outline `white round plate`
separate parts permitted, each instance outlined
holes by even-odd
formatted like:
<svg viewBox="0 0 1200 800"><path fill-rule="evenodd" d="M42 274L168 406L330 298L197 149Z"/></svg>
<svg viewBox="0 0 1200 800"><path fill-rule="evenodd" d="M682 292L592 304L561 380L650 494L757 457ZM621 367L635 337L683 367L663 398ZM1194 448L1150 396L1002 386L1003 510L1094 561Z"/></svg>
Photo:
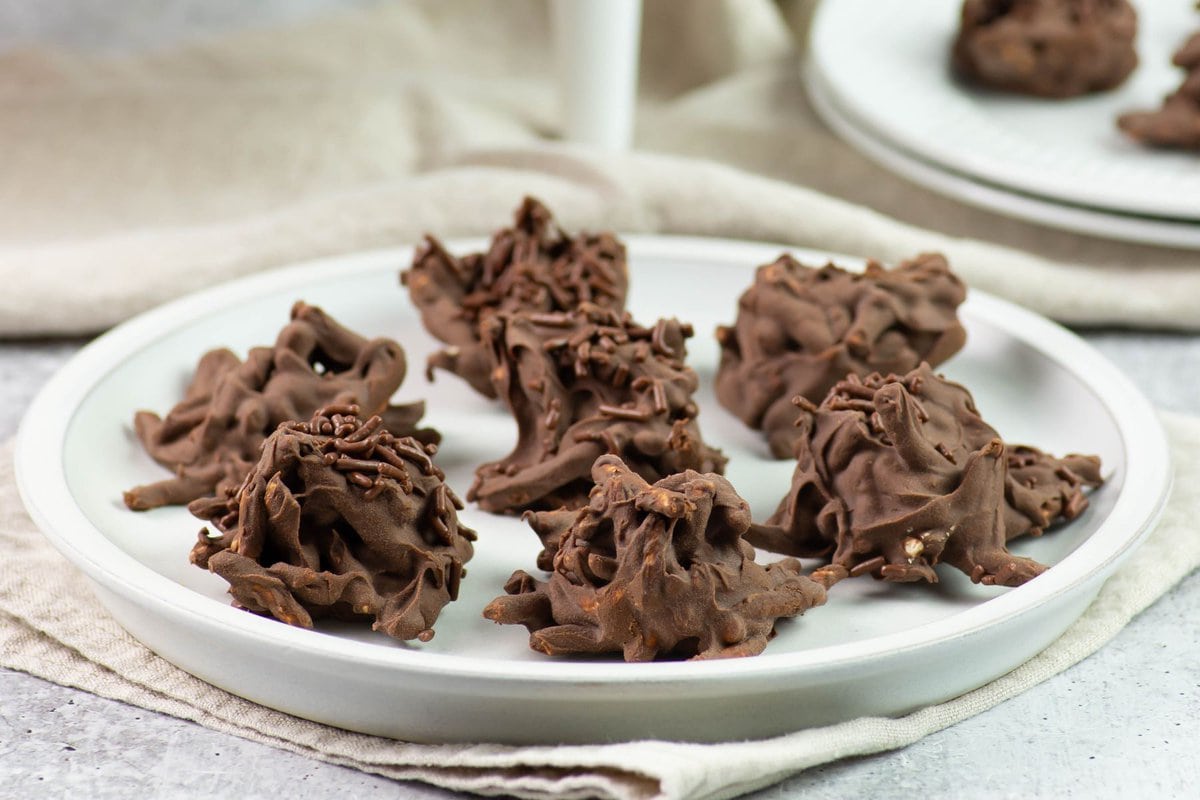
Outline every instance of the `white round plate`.
<svg viewBox="0 0 1200 800"><path fill-rule="evenodd" d="M168 409L180 396L200 354L218 345L245 348L272 341L296 298L316 303L360 333L395 337L407 347L411 373L397 400L428 398L428 420L445 435L438 459L454 488L465 492L476 464L504 455L515 440L515 425L504 410L477 397L451 375L426 385L419 369L435 346L396 281L411 251L393 250L330 259L249 278L179 300L127 322L88 346L49 382L22 423L16 458L19 486L30 513L58 548L92 580L105 607L136 637L179 667L238 695L307 718L367 733L420 741L568 742L659 738L713 740L759 737L868 714L897 714L971 690L1018 665L1053 641L1086 607L1104 580L1149 529L1165 502L1169 486L1168 447L1151 407L1122 374L1080 339L1041 317L975 291L961 311L970 342L945 371L972 388L982 413L1011 441L1031 442L1055 452L1084 451L1102 455L1107 483L1073 524L1015 548L1054 567L1018 589L974 586L961 574L945 569L938 585L890 585L862 578L837 585L827 605L779 626L779 634L762 656L730 660L628 664L612 659L555 660L528 650L525 629L486 622L479 613L515 568L532 569L538 541L519 520L468 509L461 516L480 536L459 601L445 608L429 644L402 644L361 626L329 624L307 631L232 608L222 580L186 561L200 523L178 507L133 514L121 502L122 490L165 474L143 453L130 428L136 408ZM779 246L715 240L630 236L631 310L641 320L673 314L696 324L690 359L702 378L700 422L706 438L730 455L728 475L761 520L786 491L792 466L768 459L762 440L714 403L711 387L718 351L711 331L734 316L737 295L751 282L753 268L778 256ZM824 262L824 254L796 251L805 261ZM453 243L458 251L482 241Z"/></svg>
<svg viewBox="0 0 1200 800"><path fill-rule="evenodd" d="M1200 249L1200 222L1133 216L1062 204L1034 196L1021 194L987 184L920 160L876 137L852 120L834 101L819 70L809 68L804 75L811 104L824 122L842 138L876 163L921 185L974 206L1038 224L1102 238L1176 248Z"/></svg>
<svg viewBox="0 0 1200 800"><path fill-rule="evenodd" d="M912 156L997 187L1075 205L1121 213L1200 221L1200 158L1195 154L1152 150L1131 142L1116 129L1115 118L1125 111L1157 108L1165 95L1179 86L1184 75L1169 60L1188 33L1200 26L1200 18L1188 2L1135 2L1139 15L1139 66L1123 85L1110 92L1063 100L1048 100L985 91L963 85L953 77L949 65L950 48L958 25L961 0L924 0L919 3L880 3L875 0L840 0L822 3L812 25L809 60L825 81L832 101L852 120L875 137Z"/></svg>

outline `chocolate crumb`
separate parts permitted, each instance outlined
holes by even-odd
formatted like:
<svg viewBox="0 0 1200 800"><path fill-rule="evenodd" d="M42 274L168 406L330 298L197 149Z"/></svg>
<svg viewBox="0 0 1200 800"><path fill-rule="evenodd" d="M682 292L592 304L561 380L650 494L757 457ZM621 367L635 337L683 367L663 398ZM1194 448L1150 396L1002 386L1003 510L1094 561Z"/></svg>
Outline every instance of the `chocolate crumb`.
<svg viewBox="0 0 1200 800"><path fill-rule="evenodd" d="M1132 112L1121 115L1118 119L1119 128L1133 139L1143 144L1155 147L1200 150L1200 31L1191 36L1174 55L1173 63L1187 72L1185 79L1178 89L1166 97L1161 108L1154 111Z"/></svg>

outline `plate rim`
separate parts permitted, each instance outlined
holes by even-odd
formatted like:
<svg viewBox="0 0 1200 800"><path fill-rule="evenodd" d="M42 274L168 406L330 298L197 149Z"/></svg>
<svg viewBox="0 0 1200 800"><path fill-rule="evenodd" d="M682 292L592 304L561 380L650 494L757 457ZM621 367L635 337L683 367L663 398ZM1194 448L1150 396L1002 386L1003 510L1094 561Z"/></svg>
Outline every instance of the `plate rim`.
<svg viewBox="0 0 1200 800"><path fill-rule="evenodd" d="M1122 372L1078 336L1042 316L976 289L969 292L970 309L1046 355L1087 385L1113 418L1126 452L1126 484L1110 513L1093 534L1064 559L1034 581L945 618L898 633L795 652L761 654L753 658L631 664L605 661L502 661L349 640L290 626L213 601L144 565L107 538L74 501L65 480L64 449L74 412L108 370L137 353L160 328L173 329L200 319L218 305L276 293L277 288L319 280L335 271L342 276L399 268L407 262L411 246L366 251L316 259L255 274L189 294L138 315L90 342L53 376L35 398L20 425L14 461L19 492L30 515L56 548L93 580L126 597L134 595L150 610L161 603L205 626L319 659L351 660L360 665L508 684L550 684L701 683L767 677L792 677L864 663L952 641L1004 623L1112 571L1150 531L1165 507L1171 484L1169 449L1164 431L1150 403ZM803 261L833 260L851 267L863 259L784 245L718 238L622 234L632 258L684 259L757 266L769 252L790 251ZM1081 360L1109 386L1104 394L1075 365ZM483 238L449 240L451 251L480 246ZM1121 546L1094 556L1108 540L1120 538ZM1062 348L1051 350L1030 340L1039 337ZM1137 506L1136 488L1153 495ZM1119 523L1132 528L1123 535L1114 532Z"/></svg>
<svg viewBox="0 0 1200 800"><path fill-rule="evenodd" d="M1178 198L1179 191L1142 197L1121 192L1115 195L1107 186L1113 182L1111 172L1087 183L1090 194L1079 189L1079 177L1066 174L1057 168L1055 159L1043 156L1043 150L1021 140L1006 138L999 146L1013 155L998 162L995 149L984 155L931 144L930 129L911 129L889 116L872 115L865 96L839 88L831 79L828 85L831 94L841 99L841 106L861 121L876 120L869 125L879 137L925 161L990 184L1074 206L1126 215L1136 215L1178 222L1200 222L1200 208ZM836 37L828 33L831 26L854 17L850 3L820 3L813 20L807 58L815 63L828 64L832 54L846 48L845 43L834 45ZM978 116L969 106L956 104L942 115L942 119ZM1139 30L1145 26L1144 16L1150 4L1138 4ZM927 16L935 13L932 6L912 4L903 8L921 8ZM1195 186L1200 180L1200 169L1196 174L1179 188ZM945 70L937 72L939 76L949 76L949 45L947 41ZM1140 180L1161 184L1166 180L1160 173ZM981 123L970 128L977 133L988 125ZM950 19L954 19L956 7L950 9ZM901 4L893 4L887 8L894 11ZM824 75L832 75L829 69L821 68ZM1005 129L995 129L1007 137ZM933 140L938 141L935 125Z"/></svg>
<svg viewBox="0 0 1200 800"><path fill-rule="evenodd" d="M803 80L810 103L822 121L842 139L867 158L890 171L941 195L979 208L1041 226L1111 240L1154 246L1200 250L1200 221L1140 216L1073 204L1007 188L926 160L894 143L889 142L883 134L838 105L819 66L811 58L805 63Z"/></svg>

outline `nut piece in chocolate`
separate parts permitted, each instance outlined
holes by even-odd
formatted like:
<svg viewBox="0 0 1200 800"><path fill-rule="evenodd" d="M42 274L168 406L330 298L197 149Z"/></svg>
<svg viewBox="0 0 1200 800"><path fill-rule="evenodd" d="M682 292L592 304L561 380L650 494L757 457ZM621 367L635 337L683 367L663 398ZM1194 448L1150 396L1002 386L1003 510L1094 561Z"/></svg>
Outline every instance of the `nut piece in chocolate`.
<svg viewBox="0 0 1200 800"><path fill-rule="evenodd" d="M1101 485L1100 463L1097 457L1070 455L1060 460L1028 446L1008 447L978 413L969 391L921 366L906 375L851 377L839 383L819 407L799 399L801 440L790 491L765 525L756 525L747 537L755 545L790 555L830 557L832 563L813 574L824 582L868 573L888 581L938 581L934 566L943 561L963 571L976 583L1017 586L1045 571L1043 564L1008 553L1006 542L1021 535L1038 535L1058 519L1072 520L1089 505L1083 488Z"/></svg>
<svg viewBox="0 0 1200 800"><path fill-rule="evenodd" d="M431 459L437 447L387 432L379 415L361 421L357 407L332 405L319 410L308 422L285 422L265 441L260 458L238 490L223 499L198 500L189 509L218 528L218 535L202 530L191 554L191 562L224 577L238 606L296 626L311 627L314 618L371 619L373 628L401 640L429 640L440 611L457 596L465 565L473 553L474 532L456 520L462 504Z"/></svg>
<svg viewBox="0 0 1200 800"><path fill-rule="evenodd" d="M535 526L543 528L553 571L546 582L518 570L505 585L507 594L490 602L483 616L500 623L524 625L530 632L530 647L549 655L621 653L626 661L749 656L761 653L775 633L775 620L800 614L825 602L824 586L800 574L800 562L790 558L765 566L754 563L754 549L741 538L751 523L748 505L722 476L686 471L650 485L615 456L605 455L595 461L592 472L595 485L588 506L571 515L560 511L532 515Z"/></svg>
<svg viewBox="0 0 1200 800"><path fill-rule="evenodd" d="M598 456L608 453L621 456L629 468L650 482L689 469L705 472L722 472L725 456L703 442L697 422L698 409L693 397L699 378L686 363L685 339L692 335L691 327L674 319L661 319L649 328L634 323L628 313L584 303L572 312L496 314L483 324L484 341L491 353L494 387L510 408L519 428L515 449L504 459L480 466L468 496L486 510L500 513L585 505L592 484L591 468Z"/></svg>
<svg viewBox="0 0 1200 800"><path fill-rule="evenodd" d="M291 320L280 332L273 347L251 348L244 363L226 348L207 352L201 359L183 400L163 418L147 410L136 413L133 426L148 455L175 474L172 478L134 488L123 494L126 505L135 511L186 503L205 496L221 496L238 487L257 460L264 440L282 422L310 417L321 405L356 403L369 415L382 414L391 430L401 435L415 435L425 441L437 441L436 431L415 429L424 409L423 403L389 407L387 402L403 381L407 365L401 345L387 338L368 340L344 328L320 309L298 301L291 309Z"/></svg>
<svg viewBox="0 0 1200 800"><path fill-rule="evenodd" d="M1155 147L1200 150L1200 32L1192 35L1174 55L1173 63L1187 72L1184 82L1177 90L1166 97L1161 108L1155 111L1125 113L1118 118L1118 125L1123 132L1140 143Z"/></svg>
<svg viewBox="0 0 1200 800"><path fill-rule="evenodd" d="M952 51L952 65L961 78L997 90L1053 98L1065 98L1118 87L1138 65L1135 43L1138 15L1128 0L965 0L961 14L961 26Z"/></svg>
<svg viewBox="0 0 1200 800"><path fill-rule="evenodd" d="M967 336L956 315L967 291L940 254L922 254L889 270L872 260L861 274L845 271L831 264L820 268L806 267L787 254L757 270L754 284L740 297L735 325L716 330L722 350L715 388L718 401L750 427L764 431L774 457L792 457L797 442L796 411L791 399L798 395L818 404L846 374L905 373L926 361L936 366L961 349Z"/></svg>
<svg viewBox="0 0 1200 800"><path fill-rule="evenodd" d="M623 311L628 283L625 247L612 233L568 235L554 223L551 213L538 201L527 196L516 213L513 227L496 231L487 252L454 257L431 235L415 253L411 268L400 274L428 332L449 346L430 357L426 371L431 380L434 369L443 369L458 375L485 397L497 396L490 377L491 365L485 345L481 342L480 325L494 312L548 312L573 310L581 301Z"/></svg>

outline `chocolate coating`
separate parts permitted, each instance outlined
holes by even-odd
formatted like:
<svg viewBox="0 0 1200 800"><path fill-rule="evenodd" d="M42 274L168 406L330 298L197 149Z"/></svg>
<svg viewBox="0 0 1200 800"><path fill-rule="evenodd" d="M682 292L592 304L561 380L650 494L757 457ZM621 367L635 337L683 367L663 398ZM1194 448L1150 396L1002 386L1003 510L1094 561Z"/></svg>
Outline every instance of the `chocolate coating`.
<svg viewBox="0 0 1200 800"><path fill-rule="evenodd" d="M457 597L464 564L472 557L474 532L458 522L456 512L463 506L430 458L437 448L408 437L392 436L378 415L362 422L354 406L333 406L320 409L309 422L285 422L265 441L261 456L236 493L194 502L189 509L221 531L215 536L203 529L191 553L191 562L224 577L237 604L251 612L270 615L289 624L310 628L314 617L371 618L373 628L396 638L430 640L439 611Z"/></svg>
<svg viewBox="0 0 1200 800"><path fill-rule="evenodd" d="M871 261L863 273L850 273L831 264L820 268L807 267L786 254L757 270L754 284L739 299L736 324L716 330L722 350L715 388L718 401L750 427L764 431L775 458L792 457L797 442L796 411L791 398L800 395L817 404L846 374L905 373L925 361L937 366L962 348L967 335L956 314L967 292L940 254L922 254L889 270Z"/></svg>
<svg viewBox="0 0 1200 800"><path fill-rule="evenodd" d="M758 546L790 555L830 557L832 563L813 576L826 580L868 573L889 581L937 581L934 564L950 563L978 583L1016 586L1043 572L1043 564L1008 553L1006 542L1021 535L1037 535L1058 519L1071 520L1089 505L1082 489L1102 483L1098 457L1071 455L1060 460L1027 446L1006 447L995 430L981 418L967 389L938 376L925 364L905 375L850 377L839 383L819 407L800 399L802 435L791 489L767 524L753 527L748 539Z"/></svg>
<svg viewBox="0 0 1200 800"><path fill-rule="evenodd" d="M1192 35L1174 55L1173 63L1187 72L1184 82L1177 90L1166 97L1161 108L1154 111L1125 113L1118 118L1118 125L1123 132L1140 143L1155 147L1186 149L1200 149L1200 32Z"/></svg>
<svg viewBox="0 0 1200 800"><path fill-rule="evenodd" d="M627 313L584 303L573 312L498 314L489 317L481 327L494 367L492 378L498 394L508 403L519 428L515 449L504 459L480 466L467 497L488 511L505 512L580 506L587 502L593 461L605 453L619 454L633 471L651 481L688 469L720 473L726 458L703 442L697 422L698 408L692 397L698 386L697 374L685 364L685 339L693 334L690 326L667 318L648 328L635 324Z"/></svg>
<svg viewBox="0 0 1200 800"><path fill-rule="evenodd" d="M444 369L466 380L475 390L488 397L496 396L490 377L491 367L486 346L481 342L480 326L492 313L521 311L536 312L570 311L583 301L623 311L628 283L625 247L612 233L567 235L554 223L551 213L539 201L527 196L515 215L513 227L496 231L487 252L456 257L450 254L435 237L429 236L415 254L411 268L400 275L421 315L427 331L449 346L428 358L427 373L431 381L434 369Z"/></svg>
<svg viewBox="0 0 1200 800"><path fill-rule="evenodd" d="M391 429L401 435L415 435L425 441L437 441L436 431L415 429L424 409L423 403L389 407L387 402L403 381L407 364L400 344L382 337L369 341L343 327L320 309L298 301L291 310L291 320L280 332L273 347L251 348L244 363L226 348L210 351L201 358L184 398L163 418L149 411L138 411L133 428L150 457L176 474L172 478L133 488L124 494L125 503L131 510L145 510L165 505L175 505L236 489L256 462L264 439L282 422L310 417L321 405L357 403L369 415L382 414Z"/></svg>
<svg viewBox="0 0 1200 800"><path fill-rule="evenodd" d="M800 563L791 558L765 566L754 563L754 549L741 538L751 523L748 505L722 476L691 471L666 477L651 486L614 455L597 458L591 472L595 485L588 506L574 513L555 511L531 515L535 529L541 527L553 570L547 581L539 581L523 571L516 571L505 586L507 594L490 602L483 616L503 624L523 624L530 632L530 647L549 655L621 653L626 661L647 661L659 658L713 658L757 655L774 635L776 619L794 616L825 602L824 586L800 574Z"/></svg>
<svg viewBox="0 0 1200 800"><path fill-rule="evenodd" d="M1129 76L1138 64L1135 42L1138 15L1128 0L966 0L962 7L961 26L952 51L952 65L959 75L970 81L993 89L1052 98L1064 98L1115 88Z"/></svg>

